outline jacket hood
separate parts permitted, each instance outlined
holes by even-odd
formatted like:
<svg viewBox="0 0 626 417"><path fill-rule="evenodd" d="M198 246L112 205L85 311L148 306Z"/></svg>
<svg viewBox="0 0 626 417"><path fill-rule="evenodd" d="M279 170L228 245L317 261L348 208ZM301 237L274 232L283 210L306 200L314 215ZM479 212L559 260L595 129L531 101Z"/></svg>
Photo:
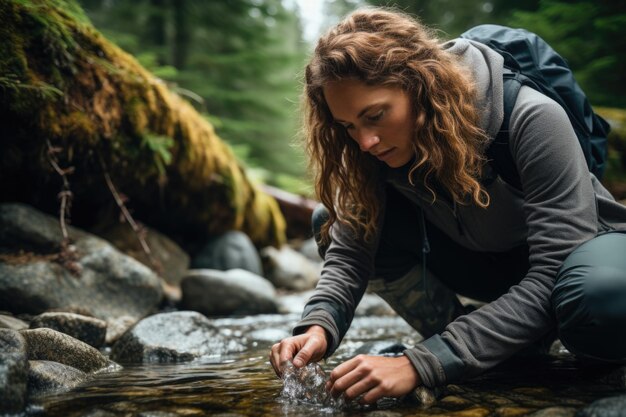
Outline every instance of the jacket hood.
<svg viewBox="0 0 626 417"><path fill-rule="evenodd" d="M504 58L484 44L465 39L454 39L443 44L442 48L457 58L459 64L464 68L468 69L474 81L477 93L476 103L479 113L479 125L491 139L496 136L501 127L503 119L503 68Z"/></svg>

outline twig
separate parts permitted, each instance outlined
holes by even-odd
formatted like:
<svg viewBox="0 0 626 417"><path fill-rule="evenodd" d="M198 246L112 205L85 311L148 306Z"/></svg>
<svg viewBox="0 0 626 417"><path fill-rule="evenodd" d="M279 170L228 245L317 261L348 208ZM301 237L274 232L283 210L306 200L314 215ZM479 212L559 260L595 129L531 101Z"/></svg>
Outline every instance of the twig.
<svg viewBox="0 0 626 417"><path fill-rule="evenodd" d="M105 181L117 204L124 218L129 224L136 235L144 252L147 256L156 271L160 274L162 273L162 267L158 261L154 257L149 246L144 238L145 232L144 228L136 223L126 206L123 198L117 191L111 179L104 161L101 155L99 155L100 164L102 168Z"/></svg>

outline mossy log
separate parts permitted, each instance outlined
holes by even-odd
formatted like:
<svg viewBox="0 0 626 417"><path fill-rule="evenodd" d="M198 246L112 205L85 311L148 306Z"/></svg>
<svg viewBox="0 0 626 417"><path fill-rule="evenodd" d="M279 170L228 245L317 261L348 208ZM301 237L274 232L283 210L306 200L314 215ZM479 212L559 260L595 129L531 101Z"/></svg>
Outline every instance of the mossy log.
<svg viewBox="0 0 626 417"><path fill-rule="evenodd" d="M283 244L285 237L285 222L275 200L249 181L230 149L216 134L211 124L190 105L144 68L131 56L105 39L92 25L74 0L3 0L0 4L0 181L0 201L23 201L50 213L59 213L58 195L64 180L50 163L55 157L60 167L74 170L66 175L72 195L72 221L74 225L89 228L117 218L119 212L104 178L108 173L117 191L126 196L134 217L184 243L233 229L245 231L258 246Z"/></svg>

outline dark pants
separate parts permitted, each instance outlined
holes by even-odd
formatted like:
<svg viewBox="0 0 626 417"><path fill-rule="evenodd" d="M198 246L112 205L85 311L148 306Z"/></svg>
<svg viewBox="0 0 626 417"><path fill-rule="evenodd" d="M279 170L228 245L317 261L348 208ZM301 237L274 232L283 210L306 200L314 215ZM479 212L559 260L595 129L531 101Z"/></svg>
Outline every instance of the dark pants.
<svg viewBox="0 0 626 417"><path fill-rule="evenodd" d="M370 288L381 296L425 338L442 331L448 323L466 312L457 299L456 294L487 302L494 300L525 277L529 268L528 247L523 245L506 252L478 252L467 249L454 242L434 225L425 221L430 250L426 257L426 277L422 269L422 236L419 208L393 189L388 189L384 223L380 236L380 242L375 258L375 279L370 282ZM626 292L626 233L614 232L601 235L580 246L568 257L557 275L556 285L552 294L552 303L557 319L557 331L562 342L571 352L583 357L612 361L626 361ZM313 226L316 237L327 218L327 210L321 205L313 212ZM324 256L325 248L320 247L320 254Z"/></svg>

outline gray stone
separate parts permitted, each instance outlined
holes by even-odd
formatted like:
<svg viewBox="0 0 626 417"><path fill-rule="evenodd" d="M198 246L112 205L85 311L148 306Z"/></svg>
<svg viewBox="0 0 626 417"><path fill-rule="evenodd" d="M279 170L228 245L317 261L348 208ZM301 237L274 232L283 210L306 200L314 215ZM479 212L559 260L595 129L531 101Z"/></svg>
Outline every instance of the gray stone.
<svg viewBox="0 0 626 417"><path fill-rule="evenodd" d="M28 323L24 321L9 315L0 314L0 328L4 328L14 330L19 330L26 329L29 327Z"/></svg>
<svg viewBox="0 0 626 417"><path fill-rule="evenodd" d="M261 256L266 274L267 279L273 283L278 288L300 291L314 288L318 282L321 270L321 264L312 262L303 255L287 246L283 246L280 250L273 247L267 247L261 250Z"/></svg>
<svg viewBox="0 0 626 417"><path fill-rule="evenodd" d="M187 361L202 357L218 357L225 354L243 351L245 347L237 341L224 339L219 333L219 331L206 317L199 313L191 311L180 311L176 312L156 314L143 320L138 323L118 340L113 347L111 354L112 359L118 362L125 363L158 362L162 363Z"/></svg>
<svg viewBox="0 0 626 417"><path fill-rule="evenodd" d="M104 345L107 328L107 324L105 321L91 317L81 315L72 313L50 312L34 317L30 324L30 329L43 328L49 328L64 333L84 342L96 348L100 348Z"/></svg>
<svg viewBox="0 0 626 417"><path fill-rule="evenodd" d="M293 248L297 250L302 254L308 259L314 262L323 262L323 260L319 254L317 243L316 243L314 238L310 238L302 242L296 247Z"/></svg>
<svg viewBox="0 0 626 417"><path fill-rule="evenodd" d="M188 310L198 311L208 316L229 315L240 315L274 313L278 311L274 286L263 278L248 271L237 269L225 271L202 269L200 270L190 270L181 283L183 293L181 307Z"/></svg>
<svg viewBox="0 0 626 417"><path fill-rule="evenodd" d="M232 269L243 269L259 275L263 274L261 263L258 252L250 239L245 233L238 231L230 231L211 239L206 244L196 255L192 260L190 268L195 269L212 269L225 271Z"/></svg>
<svg viewBox="0 0 626 417"><path fill-rule="evenodd" d="M58 219L41 213L31 207L20 204L0 204L0 247L25 249L35 251L28 256L16 256L16 262L0 262L0 304L13 313L39 314L50 310L78 312L108 321L121 316L129 316L137 320L145 316L157 306L162 297L161 281L151 270L135 260L121 253L106 241L71 227L67 228L78 258L71 264L75 274L55 260L59 253L62 236Z"/></svg>
<svg viewBox="0 0 626 417"><path fill-rule="evenodd" d="M116 248L127 255L132 257L148 267L153 269L157 268L160 276L169 284L178 284L189 267L190 263L190 257L180 246L166 236L153 229L146 227L143 228L145 232L145 241L150 249L151 255L157 265L155 266L152 261L144 251L136 234L128 224L124 223L116 223L116 224L94 230L95 233L112 243Z"/></svg>
<svg viewBox="0 0 626 417"><path fill-rule="evenodd" d="M314 292L312 289L308 291L298 292L279 295L277 299L279 311L282 314L301 314L307 301L308 301Z"/></svg>
<svg viewBox="0 0 626 417"><path fill-rule="evenodd" d="M29 396L36 396L44 394L57 393L67 391L81 384L87 378L87 374L73 367L56 362L41 360L30 360L30 369L28 375L28 388Z"/></svg>
<svg viewBox="0 0 626 417"><path fill-rule="evenodd" d="M78 369L87 373L96 371L111 365L111 362L96 349L89 345L81 341L63 333L47 328L30 330L24 330L20 332L27 342L28 360L44 360L58 362Z"/></svg>
<svg viewBox="0 0 626 417"><path fill-rule="evenodd" d="M0 414L9 413L14 413L22 411L25 405L25 401L27 390L28 363L27 359L26 342L19 332L9 329L0 329Z"/></svg>
<svg viewBox="0 0 626 417"><path fill-rule="evenodd" d="M626 417L626 395L620 395L618 396L605 398L597 400L580 410L575 414L575 417Z"/></svg>

